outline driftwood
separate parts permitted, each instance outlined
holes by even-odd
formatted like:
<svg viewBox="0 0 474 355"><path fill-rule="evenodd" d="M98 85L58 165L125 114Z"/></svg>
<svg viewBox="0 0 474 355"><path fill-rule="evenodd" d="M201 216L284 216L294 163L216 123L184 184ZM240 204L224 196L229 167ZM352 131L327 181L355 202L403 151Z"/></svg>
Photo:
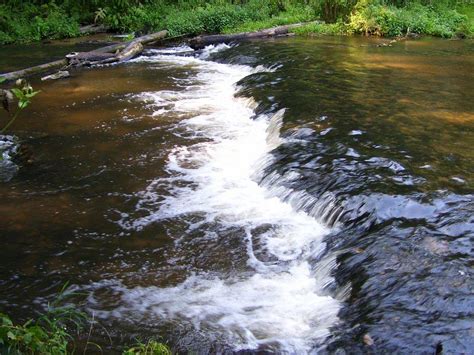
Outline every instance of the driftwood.
<svg viewBox="0 0 474 355"><path fill-rule="evenodd" d="M56 80L58 79L70 77L70 75L69 71L61 71L61 70L53 74L45 76L41 78L41 81L52 80Z"/></svg>
<svg viewBox="0 0 474 355"><path fill-rule="evenodd" d="M228 43L232 42L252 39L257 38L261 38L277 36L284 35L288 34L291 29L295 28L300 27L308 23L298 23L289 25L275 27L254 32L245 32L236 34L224 35L213 35L199 36L194 38L189 41L189 45L194 49L200 49L208 45L216 44L221 43Z"/></svg>
<svg viewBox="0 0 474 355"><path fill-rule="evenodd" d="M66 58L52 62L40 65L9 73L0 74L0 79L4 79L10 81L45 72L64 67L79 67L85 65L103 64L117 62L122 62L130 59L137 55L143 51L143 45L154 43L165 38L168 31L161 31L156 33L151 34L140 37L128 42L115 44L104 47L88 52L69 54Z"/></svg>

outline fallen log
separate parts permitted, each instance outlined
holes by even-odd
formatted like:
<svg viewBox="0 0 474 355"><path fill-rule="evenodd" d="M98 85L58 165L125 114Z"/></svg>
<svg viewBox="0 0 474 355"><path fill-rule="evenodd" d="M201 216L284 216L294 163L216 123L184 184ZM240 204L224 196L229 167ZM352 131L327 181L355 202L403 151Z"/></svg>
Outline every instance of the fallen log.
<svg viewBox="0 0 474 355"><path fill-rule="evenodd" d="M119 62L123 62L131 59L136 56L142 52L144 48L142 44L139 40L134 40L128 44L125 48L116 54L95 52L83 52L78 53L76 52L66 55L69 61L69 66L73 66L77 67L109 64Z"/></svg>
<svg viewBox="0 0 474 355"><path fill-rule="evenodd" d="M115 56L116 61L121 62L131 59L136 56L142 52L144 48L143 45L140 41L134 40L129 44L119 53Z"/></svg>
<svg viewBox="0 0 474 355"><path fill-rule="evenodd" d="M63 59L13 72L0 74L0 79L4 79L7 81L11 81L60 68L66 67L70 65L78 67L84 65L84 61L91 65L125 61L131 59L142 51L144 45L151 44L165 38L168 31L161 31L159 32L139 37L129 42L119 43L96 49L90 52L76 53ZM77 62L73 60L71 65L71 58L76 58Z"/></svg>
<svg viewBox="0 0 474 355"><path fill-rule="evenodd" d="M103 33L107 32L108 28L102 25L93 24L89 25L83 26L79 28L79 31L81 35L92 34Z"/></svg>
<svg viewBox="0 0 474 355"><path fill-rule="evenodd" d="M13 81L22 78L59 68L68 65L68 59L62 59L56 61L36 66L17 71L4 74L0 74L0 79L5 79L5 81Z"/></svg>
<svg viewBox="0 0 474 355"><path fill-rule="evenodd" d="M52 80L56 80L58 79L70 77L70 73L67 71L61 71L61 70L53 74L45 76L41 78L41 81Z"/></svg>
<svg viewBox="0 0 474 355"><path fill-rule="evenodd" d="M294 24L274 27L275 28L266 29L254 32L246 32L234 34L224 35L212 35L198 36L193 38L189 41L189 45L194 49L200 49L208 45L216 44L221 43L228 43L237 41L248 40L256 38L260 38L271 37L288 34L291 29L299 27L310 23L298 23Z"/></svg>

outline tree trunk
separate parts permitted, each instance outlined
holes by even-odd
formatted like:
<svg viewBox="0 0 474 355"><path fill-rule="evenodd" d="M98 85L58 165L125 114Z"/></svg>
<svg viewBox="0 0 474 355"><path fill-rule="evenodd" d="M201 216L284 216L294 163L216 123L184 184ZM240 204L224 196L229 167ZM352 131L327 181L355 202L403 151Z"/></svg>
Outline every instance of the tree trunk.
<svg viewBox="0 0 474 355"><path fill-rule="evenodd" d="M288 34L291 29L295 28L300 27L308 23L299 23L295 24L275 27L254 32L247 32L235 34L225 35L215 35L199 36L194 38L189 41L190 46L194 49L199 49L211 44L226 43L251 39L269 37L283 35Z"/></svg>

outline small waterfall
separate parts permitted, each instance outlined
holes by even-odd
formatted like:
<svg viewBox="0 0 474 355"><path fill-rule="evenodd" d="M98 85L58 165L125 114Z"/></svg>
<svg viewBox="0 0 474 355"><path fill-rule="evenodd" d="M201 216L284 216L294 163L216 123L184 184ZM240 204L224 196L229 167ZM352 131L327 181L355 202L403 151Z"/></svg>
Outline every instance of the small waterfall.
<svg viewBox="0 0 474 355"><path fill-rule="evenodd" d="M193 222L193 229L211 223L220 226L217 230L229 229L244 230L241 242L245 247L248 269L245 273L232 272L220 275L212 272L191 275L182 283L166 288L152 286L129 289L119 282L107 283L106 287L114 287L122 296L121 304L112 311L95 310L96 316L134 319L138 322L145 322L151 318L189 324L203 334L219 334L233 350L256 349L301 354L309 352L329 335L329 329L338 322L339 301L327 294L326 287L332 283L331 270L337 266L335 262L316 268L313 263L326 247L322 240L329 230L313 216L324 211L305 195L283 189L276 174L270 175L261 181L255 178L271 158L269 152L281 144L280 131L285 110L281 110L269 118L263 115L253 120L255 103L252 99L235 97L235 83L244 77L265 68L254 69L247 66L215 63L196 58L158 53L150 57L142 57L134 61L189 67L196 71L187 90L179 92L161 92L145 93L137 98L156 105L155 115L160 116L178 112L184 115L178 126L189 131L189 144L176 147L169 152L167 167L173 178L157 178L141 195L137 210L148 212L145 217L123 216L120 225L130 230L139 230L159 221L176 218L184 219L197 214L205 220L201 224ZM330 213L325 219L337 221L339 213ZM164 187L170 193L163 195L158 192L157 186ZM98 302L92 294L91 304ZM105 287L98 283L94 288ZM261 256L268 255L271 261Z"/></svg>
<svg viewBox="0 0 474 355"><path fill-rule="evenodd" d="M296 190L288 187L293 181L297 181L301 178L295 171L285 175L282 175L272 167L275 160L271 154L265 154L257 163L252 178L265 188L271 196L274 196L289 204L297 211L303 211L322 223L330 227L336 226L341 220L344 214L344 209L337 201L335 197L331 192L327 191L322 195L316 197L304 190ZM268 120L268 125L266 130L267 136L266 141L269 152L281 145L284 141L280 135L285 109L281 109L271 116ZM268 170L272 172L267 174Z"/></svg>
<svg viewBox="0 0 474 355"><path fill-rule="evenodd" d="M267 135L266 142L269 150L273 150L281 144L280 131L283 123L283 119L285 111L285 109L282 109L277 112L269 119L268 126L266 130Z"/></svg>

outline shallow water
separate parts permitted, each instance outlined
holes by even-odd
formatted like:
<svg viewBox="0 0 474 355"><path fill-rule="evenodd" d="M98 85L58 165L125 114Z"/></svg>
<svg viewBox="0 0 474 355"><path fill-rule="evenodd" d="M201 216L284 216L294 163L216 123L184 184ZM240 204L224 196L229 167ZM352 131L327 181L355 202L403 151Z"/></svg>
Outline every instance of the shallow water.
<svg viewBox="0 0 474 355"><path fill-rule="evenodd" d="M216 352L251 351L286 353L333 352L340 348L350 353L369 351L363 337L370 334L373 352L466 352L474 346L472 271L474 227L474 165L473 42L425 39L395 43L392 47L378 47L379 39L322 37L311 39L291 38L212 47L189 57L178 53L185 48L151 51L131 63L78 72L71 79L44 84L32 82L43 93L11 131L32 151L32 163L20 167L13 177L0 185L0 227L4 241L0 274L0 308L23 319L42 309L64 282L87 294L83 305L110 333L97 329L93 339L105 348L126 343L136 336L161 336L177 351Z"/></svg>

